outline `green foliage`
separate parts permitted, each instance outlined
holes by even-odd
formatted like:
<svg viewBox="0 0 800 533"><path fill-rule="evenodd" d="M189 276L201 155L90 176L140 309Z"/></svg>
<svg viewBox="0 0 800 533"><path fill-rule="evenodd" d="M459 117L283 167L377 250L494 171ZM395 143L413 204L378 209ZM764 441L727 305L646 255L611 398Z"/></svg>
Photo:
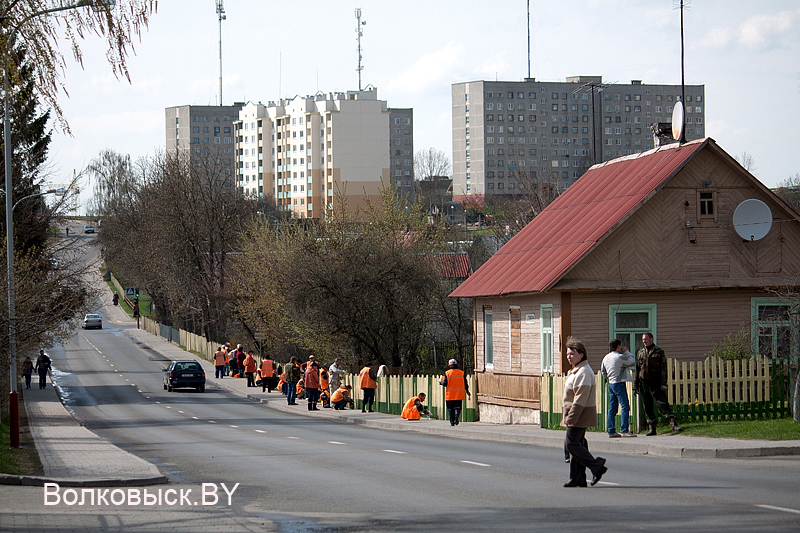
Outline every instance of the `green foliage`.
<svg viewBox="0 0 800 533"><path fill-rule="evenodd" d="M789 418L780 418L782 419L714 422L680 422L684 435L706 437L767 440L777 441L784 440L795 440L800 439L800 424Z"/></svg>
<svg viewBox="0 0 800 533"><path fill-rule="evenodd" d="M705 354L706 357L717 357L726 360L737 360L748 359L754 355L752 350L749 329L745 328L734 334L727 334L723 340L717 343L712 347L711 351Z"/></svg>

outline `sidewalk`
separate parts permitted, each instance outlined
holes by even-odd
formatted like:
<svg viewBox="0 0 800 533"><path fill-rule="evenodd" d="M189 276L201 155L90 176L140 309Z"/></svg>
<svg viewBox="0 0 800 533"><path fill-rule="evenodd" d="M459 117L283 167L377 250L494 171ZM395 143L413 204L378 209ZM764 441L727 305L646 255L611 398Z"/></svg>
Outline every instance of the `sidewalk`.
<svg viewBox="0 0 800 533"><path fill-rule="evenodd" d="M284 395L277 391L271 393L261 392L261 387L247 388L246 379L229 377L221 379L214 378L214 367L211 363L142 330L128 330L128 335L170 359L195 359L201 362L206 372L206 381L235 394L262 403L272 409L309 417L333 419L380 429L411 431L434 435L499 442L510 442L563 449L565 431L544 430L537 426L525 425L500 425L477 422L462 423L457 426L450 426L448 420L434 420L406 421L397 416L380 413L362 413L358 410L337 411L322 408L318 411L307 411L306 402L301 400L297 406L288 406ZM800 455L800 440L784 441L749 440L696 437L667 433L652 437L639 436L631 439L609 439L606 433L587 432L586 437L593 452L611 452L679 458L730 458L787 455Z"/></svg>

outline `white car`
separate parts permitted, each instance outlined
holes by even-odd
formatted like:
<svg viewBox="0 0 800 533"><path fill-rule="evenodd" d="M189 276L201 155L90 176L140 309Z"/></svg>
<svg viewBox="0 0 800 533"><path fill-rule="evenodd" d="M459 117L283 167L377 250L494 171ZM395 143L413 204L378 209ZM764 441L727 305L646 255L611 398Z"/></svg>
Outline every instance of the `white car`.
<svg viewBox="0 0 800 533"><path fill-rule="evenodd" d="M91 234L95 233L95 227L92 225L85 225L83 229L83 233L86 234Z"/></svg>
<svg viewBox="0 0 800 533"><path fill-rule="evenodd" d="M93 328L102 329L102 320L99 314L86 314L83 320L83 329L88 329Z"/></svg>

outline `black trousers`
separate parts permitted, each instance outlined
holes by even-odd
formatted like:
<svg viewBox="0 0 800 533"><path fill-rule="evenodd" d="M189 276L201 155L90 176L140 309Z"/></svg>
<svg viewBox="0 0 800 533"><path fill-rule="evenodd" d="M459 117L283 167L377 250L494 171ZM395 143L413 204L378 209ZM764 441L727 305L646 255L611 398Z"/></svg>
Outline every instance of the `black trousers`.
<svg viewBox="0 0 800 533"><path fill-rule="evenodd" d="M449 420L451 425L457 425L459 422L461 410L462 410L463 400L445 400L446 408L448 412L449 416Z"/></svg>
<svg viewBox="0 0 800 533"><path fill-rule="evenodd" d="M649 424L657 422L657 417L653 406L657 407L661 414L668 420L675 417L668 402L666 392L661 389L660 385L641 382L638 388L640 395L641 393L646 419Z"/></svg>
<svg viewBox="0 0 800 533"><path fill-rule="evenodd" d="M375 397L375 390L377 389L371 388L362 389L363 400L362 401L362 409L367 408L371 410L374 403Z"/></svg>
<svg viewBox="0 0 800 533"><path fill-rule="evenodd" d="M568 427L566 431L566 437L564 446L565 452L571 456L570 465L570 479L573 483L582 484L586 484L587 480L586 475L586 468L589 468L593 473L597 473L604 465L604 460L595 458L589 451L588 447L588 443L585 437L586 428L580 428Z"/></svg>

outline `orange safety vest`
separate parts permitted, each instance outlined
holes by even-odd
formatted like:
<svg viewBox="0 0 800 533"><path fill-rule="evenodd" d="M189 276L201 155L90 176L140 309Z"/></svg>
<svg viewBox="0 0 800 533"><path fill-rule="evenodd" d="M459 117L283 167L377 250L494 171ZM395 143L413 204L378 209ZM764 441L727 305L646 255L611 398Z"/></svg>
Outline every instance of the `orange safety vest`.
<svg viewBox="0 0 800 533"><path fill-rule="evenodd" d="M445 401L458 400L464 400L466 396L465 391L465 375L463 371L459 369L451 369L446 372L447 381L445 393Z"/></svg>
<svg viewBox="0 0 800 533"><path fill-rule="evenodd" d="M418 401L420 397L416 396L409 399L406 403L402 411L401 418L409 420L418 420L422 417L419 411L416 407L416 401Z"/></svg>
<svg viewBox="0 0 800 533"><path fill-rule="evenodd" d="M326 391L329 387L329 378L327 370L323 369L320 369L319 377L320 381L320 388Z"/></svg>
<svg viewBox="0 0 800 533"><path fill-rule="evenodd" d="M360 373L360 389L376 389L377 385L376 381L370 377L370 371L371 367L364 367Z"/></svg>
<svg viewBox="0 0 800 533"><path fill-rule="evenodd" d="M274 375L274 362L269 359L264 359L261 363L260 372L262 379L267 378L272 378Z"/></svg>
<svg viewBox="0 0 800 533"><path fill-rule="evenodd" d="M256 370L256 362L254 358L252 356L248 355L244 361L244 371L248 373L254 373Z"/></svg>
<svg viewBox="0 0 800 533"><path fill-rule="evenodd" d="M226 352L225 352L221 350L216 352L215 353L215 366L224 366L226 363Z"/></svg>
<svg viewBox="0 0 800 533"><path fill-rule="evenodd" d="M342 400L347 399L347 395L349 394L349 390L343 387L341 387L335 391L331 397L331 402L338 402Z"/></svg>
<svg viewBox="0 0 800 533"><path fill-rule="evenodd" d="M302 381L298 381L296 387L296 394L299 395L304 391L304 384Z"/></svg>

